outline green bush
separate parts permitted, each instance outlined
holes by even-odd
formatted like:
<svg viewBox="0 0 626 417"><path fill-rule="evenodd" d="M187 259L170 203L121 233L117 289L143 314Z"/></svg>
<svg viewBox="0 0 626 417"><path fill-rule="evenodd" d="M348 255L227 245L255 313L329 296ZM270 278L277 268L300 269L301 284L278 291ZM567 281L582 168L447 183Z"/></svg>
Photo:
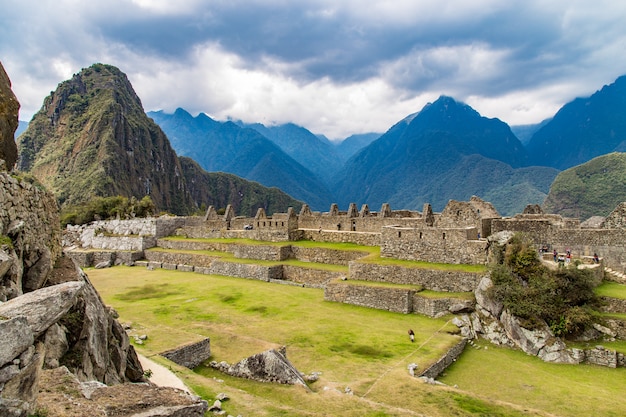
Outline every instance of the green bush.
<svg viewBox="0 0 626 417"><path fill-rule="evenodd" d="M84 204L64 207L61 212L61 221L63 228L68 224L81 225L97 220L104 220L118 218L123 219L135 217L146 217L155 213L155 206L150 197L146 196L139 200L134 197L128 198L120 196L114 196L112 197L96 197Z"/></svg>
<svg viewBox="0 0 626 417"><path fill-rule="evenodd" d="M491 295L503 304L508 311L520 319L523 326L533 329L546 323L556 336L567 336L581 332L592 323L591 310L598 305L599 300L593 291L593 278L590 271L572 266L554 271L550 270L542 265L533 246L521 236L515 236L502 250L501 263L491 267L491 277L494 284Z"/></svg>

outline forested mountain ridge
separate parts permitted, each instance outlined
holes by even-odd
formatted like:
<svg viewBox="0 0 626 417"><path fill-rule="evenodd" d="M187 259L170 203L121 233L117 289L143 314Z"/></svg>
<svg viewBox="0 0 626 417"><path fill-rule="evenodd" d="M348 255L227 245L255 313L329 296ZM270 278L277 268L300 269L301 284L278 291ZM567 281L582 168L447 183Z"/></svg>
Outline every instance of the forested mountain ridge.
<svg viewBox="0 0 626 417"><path fill-rule="evenodd" d="M19 160L17 165L19 170L29 172L54 193L62 207L84 203L95 197L118 196L141 198L149 195L157 209L177 214L190 214L212 201L206 191L198 190L197 183L206 181L206 174L194 169L190 171L183 168L167 137L156 123L147 117L140 100L125 74L112 65L94 64L60 84L44 101L42 108L33 118L25 132L18 139ZM269 191L273 196L277 190L270 190L248 181L238 183L239 192L255 189L257 193ZM256 201L249 201L247 207L251 211L268 205L264 195ZM298 206L302 203L285 196L284 201ZM287 207L274 207L278 211L285 211Z"/></svg>

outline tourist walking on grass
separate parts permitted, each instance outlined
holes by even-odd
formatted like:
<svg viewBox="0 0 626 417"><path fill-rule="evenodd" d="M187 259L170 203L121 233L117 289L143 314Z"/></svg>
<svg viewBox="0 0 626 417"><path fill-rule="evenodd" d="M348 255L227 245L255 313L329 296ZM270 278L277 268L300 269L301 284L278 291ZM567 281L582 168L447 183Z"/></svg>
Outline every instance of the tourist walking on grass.
<svg viewBox="0 0 626 417"><path fill-rule="evenodd" d="M414 333L412 329L409 329L408 332L411 342L415 342L414 341L415 336Z"/></svg>

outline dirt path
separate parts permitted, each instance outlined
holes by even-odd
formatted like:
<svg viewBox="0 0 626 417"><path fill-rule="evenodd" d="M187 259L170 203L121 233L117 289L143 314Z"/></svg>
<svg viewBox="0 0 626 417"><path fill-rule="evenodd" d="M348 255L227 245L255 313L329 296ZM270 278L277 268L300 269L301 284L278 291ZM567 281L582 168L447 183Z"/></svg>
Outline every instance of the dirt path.
<svg viewBox="0 0 626 417"><path fill-rule="evenodd" d="M189 393L190 391L188 387L171 371L165 367L142 355L138 354L140 362L144 370L151 370L152 374L149 379L150 381L158 386L174 387L180 389Z"/></svg>

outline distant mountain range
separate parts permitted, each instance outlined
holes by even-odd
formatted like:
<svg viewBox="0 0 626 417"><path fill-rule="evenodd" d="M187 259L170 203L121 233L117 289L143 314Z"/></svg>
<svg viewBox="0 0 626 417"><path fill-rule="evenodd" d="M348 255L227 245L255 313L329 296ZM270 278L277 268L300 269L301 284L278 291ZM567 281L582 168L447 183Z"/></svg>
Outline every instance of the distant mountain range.
<svg viewBox="0 0 626 417"><path fill-rule="evenodd" d="M499 120L484 118L469 106L444 96L398 122L383 134L356 135L338 143L293 124L273 126L217 121L204 114L194 117L182 108L169 115L161 111L147 113L163 130L177 153L190 159L180 158L182 172L218 171L228 172L270 187L277 187L299 200L306 202L315 210L326 211L334 201L346 209L349 203L367 204L375 211L384 203L390 203L392 208L421 210L424 203L431 203L434 210L441 210L450 199L468 200L473 194L493 203L502 215L520 213L527 204L541 204L546 200L546 209L557 213L564 209L565 196L552 183L561 170L585 163L594 157L626 149L626 120L622 116L626 108L626 78L622 77L590 97L566 104L554 117L536 125L510 127ZM185 181L186 193L191 193L190 184L195 184L193 203L197 205L208 174L195 174L193 182ZM41 145L33 139L30 126L21 142L27 145L23 159L27 164L31 153ZM599 202L595 211L590 207L573 212L591 216L605 211ZM626 200L626 195L615 189L617 200ZM38 157L49 160L49 150ZM119 158L130 151L122 147ZM64 150L68 145L56 144ZM572 208L572 200L566 206Z"/></svg>
<svg viewBox="0 0 626 417"><path fill-rule="evenodd" d="M270 188L227 174L208 174L192 161L179 159L160 127L147 117L138 98L125 74L115 67L102 64L95 64L62 83L45 100L41 110L37 113L17 141L19 154L18 169L31 173L56 195L62 208L83 203L97 196L151 197L157 208L177 214L190 214L211 204L220 209L231 203L237 214L254 215L260 206L268 212L283 211L290 206L298 209L303 204L275 188Z"/></svg>

